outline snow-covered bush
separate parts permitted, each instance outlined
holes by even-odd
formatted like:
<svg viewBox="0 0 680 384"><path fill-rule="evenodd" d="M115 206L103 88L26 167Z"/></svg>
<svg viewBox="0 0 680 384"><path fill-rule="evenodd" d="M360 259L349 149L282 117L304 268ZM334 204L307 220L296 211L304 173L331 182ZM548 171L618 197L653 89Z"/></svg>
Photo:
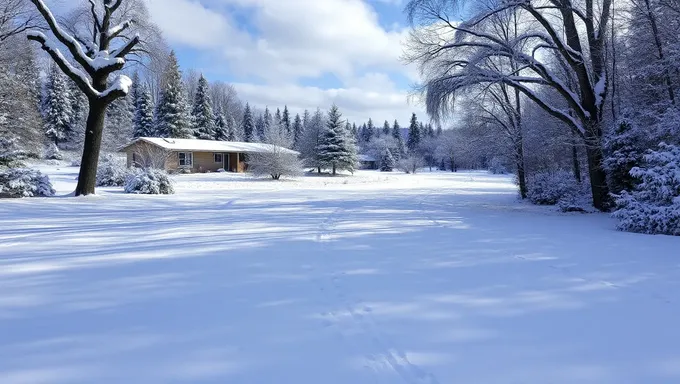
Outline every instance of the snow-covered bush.
<svg viewBox="0 0 680 384"><path fill-rule="evenodd" d="M0 137L0 167L4 166L7 167L17 167L21 166L21 160L27 158L27 153L19 148L14 138L4 138Z"/></svg>
<svg viewBox="0 0 680 384"><path fill-rule="evenodd" d="M49 160L63 160L63 156L56 145L57 144L51 143L47 146L47 147L44 153L44 159Z"/></svg>
<svg viewBox="0 0 680 384"><path fill-rule="evenodd" d="M49 197L55 194L54 190L48 176L36 170L23 168L10 168L0 172L0 198L42 197Z"/></svg>
<svg viewBox="0 0 680 384"><path fill-rule="evenodd" d="M114 162L104 162L98 167L96 179L96 187L120 187L125 185L130 172L126 167Z"/></svg>
<svg viewBox="0 0 680 384"><path fill-rule="evenodd" d="M155 169L145 169L133 172L127 178L125 186L125 192L133 194L174 194L173 182L166 171Z"/></svg>
<svg viewBox="0 0 680 384"><path fill-rule="evenodd" d="M577 201L586 194L585 187L587 183L578 183L575 179L571 172L562 170L551 172L541 172L533 175L528 178L528 192L527 196L532 203L539 205L555 205L562 202L562 205L567 206Z"/></svg>
<svg viewBox="0 0 680 384"><path fill-rule="evenodd" d="M498 157L494 157L490 160L488 169L490 173L495 174L507 174L508 170L501 158Z"/></svg>
<svg viewBox="0 0 680 384"><path fill-rule="evenodd" d="M279 180L283 176L293 177L302 175L303 171L303 166L297 155L293 152L289 151L282 147L271 145L268 150L260 153L255 153L250 155L248 161L248 168L250 172L257 176L265 176L270 177L275 180Z"/></svg>
<svg viewBox="0 0 680 384"><path fill-rule="evenodd" d="M657 151L650 151L644 158L644 165L640 167L635 167L630 172L639 182L633 192L623 192L616 201L618 210L612 215L619 220L618 229L626 231L651 234L664 234L680 236L680 147L661 143Z"/></svg>
<svg viewBox="0 0 680 384"><path fill-rule="evenodd" d="M385 149L382 154L381 156L380 167L380 171L383 172L392 172L395 165L395 161L390 150L389 149Z"/></svg>
<svg viewBox="0 0 680 384"><path fill-rule="evenodd" d="M398 169L408 174L412 173L415 174L419 168L423 167L425 163L422 157L416 156L411 156L400 159L397 165Z"/></svg>

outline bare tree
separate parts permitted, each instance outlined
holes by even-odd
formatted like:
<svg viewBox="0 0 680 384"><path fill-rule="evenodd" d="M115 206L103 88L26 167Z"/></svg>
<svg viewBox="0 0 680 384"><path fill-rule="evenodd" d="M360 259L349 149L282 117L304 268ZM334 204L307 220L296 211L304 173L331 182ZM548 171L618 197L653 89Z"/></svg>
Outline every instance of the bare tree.
<svg viewBox="0 0 680 384"><path fill-rule="evenodd" d="M275 129L271 129L264 144L264 151L257 153L249 154L248 164L249 170L254 174L260 176L268 176L275 180L279 180L283 176L288 176L293 177L301 175L303 171L302 164L298 157L300 153L284 148L293 144L282 128L278 130L275 126Z"/></svg>
<svg viewBox="0 0 680 384"><path fill-rule="evenodd" d="M568 0L494 0L486 10L478 12L466 22L458 23L453 19L464 0L410 0L406 10L413 28L405 60L419 64L425 80L422 90L425 94L428 112L436 118L448 114L453 106L452 101L464 90L482 85L503 84L516 90L563 123L585 142L594 207L607 211L611 205L603 162L602 142L605 101L609 93L605 43L611 15L612 0L588 0L584 2ZM524 29L519 30L516 38L504 39L493 28L489 18L509 10L515 11ZM537 89L547 88L559 96L564 108L548 100ZM560 70L566 70L567 75L574 80L575 90L571 89L559 74ZM501 62L506 64L495 68L489 64ZM514 69L510 62L515 62L518 66Z"/></svg>
<svg viewBox="0 0 680 384"><path fill-rule="evenodd" d="M95 190L97 168L107 107L118 98L125 97L128 93L132 82L128 76L118 75L112 82L109 77L124 68L127 58L136 54L135 48L140 46L140 33L133 33L137 22L142 22L136 17L143 14L144 3L136 0L89 0L90 16L84 19L83 24L67 27L60 24L45 3L41 0L30 0L46 22L57 41L66 48L74 63L70 62L61 51L58 44L54 42L44 33L37 31L29 31L28 38L39 43L64 73L75 82L78 87L88 98L89 108L83 152L77 187L75 192L76 196L93 194Z"/></svg>
<svg viewBox="0 0 680 384"><path fill-rule="evenodd" d="M24 0L4 0L0 6L0 45L8 39L25 32L30 29L42 26L40 17L34 9Z"/></svg>
<svg viewBox="0 0 680 384"><path fill-rule="evenodd" d="M133 166L146 169L152 168L153 169L165 169L166 162L171 155L171 152L165 149L147 142L139 141L135 147Z"/></svg>

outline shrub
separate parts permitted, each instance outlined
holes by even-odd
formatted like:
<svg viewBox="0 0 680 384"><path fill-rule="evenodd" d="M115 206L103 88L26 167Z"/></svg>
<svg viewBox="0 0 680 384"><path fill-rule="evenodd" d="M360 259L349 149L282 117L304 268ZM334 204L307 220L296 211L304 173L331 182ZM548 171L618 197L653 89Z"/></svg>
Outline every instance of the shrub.
<svg viewBox="0 0 680 384"><path fill-rule="evenodd" d="M127 179L131 171L125 167L115 162L104 162L98 167L96 179L96 187L118 187L125 186Z"/></svg>
<svg viewBox="0 0 680 384"><path fill-rule="evenodd" d="M51 143L50 143L45 151L44 155L44 159L49 160L63 160L63 156L56 145L57 144Z"/></svg>
<svg viewBox="0 0 680 384"><path fill-rule="evenodd" d="M408 156L410 157L403 158L398 162L397 167L404 172L408 174L412 173L415 174L419 168L424 167L424 161L421 157L417 156Z"/></svg>
<svg viewBox="0 0 680 384"><path fill-rule="evenodd" d="M619 220L618 229L626 231L650 234L664 234L680 236L680 147L661 143L657 151L650 151L644 157L644 166L634 168L629 172L639 182L633 192L622 192L617 199L618 210L612 215Z"/></svg>
<svg viewBox="0 0 680 384"><path fill-rule="evenodd" d="M562 206L565 207L575 202L588 193L585 187L587 183L578 183L570 171L560 170L553 172L541 172L528 177L528 192L527 196L532 203L539 205L556 205L562 201Z"/></svg>
<svg viewBox="0 0 680 384"><path fill-rule="evenodd" d="M166 171L155 169L145 169L137 172L132 172L127 178L125 186L125 192L133 194L173 194L174 190L173 183Z"/></svg>
<svg viewBox="0 0 680 384"><path fill-rule="evenodd" d="M36 170L23 168L15 168L0 171L0 197L7 198L36 197L48 197L53 196L55 192L49 179L49 177Z"/></svg>
<svg viewBox="0 0 680 384"><path fill-rule="evenodd" d="M490 162L489 165L488 169L490 173L495 174L507 174L508 172L507 168L501 158L497 157L493 157Z"/></svg>
<svg viewBox="0 0 680 384"><path fill-rule="evenodd" d="M301 162L296 153L275 145L268 145L268 149L260 153L255 153L250 155L248 161L248 170L257 176L265 176L270 177L275 180L279 180L283 176L293 177L302 175L303 171Z"/></svg>

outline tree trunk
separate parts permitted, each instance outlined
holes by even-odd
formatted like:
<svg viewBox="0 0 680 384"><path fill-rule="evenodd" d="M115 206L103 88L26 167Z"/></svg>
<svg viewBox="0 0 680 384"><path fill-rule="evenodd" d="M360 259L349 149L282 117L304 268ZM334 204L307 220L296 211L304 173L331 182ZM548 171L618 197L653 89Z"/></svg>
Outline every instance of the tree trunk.
<svg viewBox="0 0 680 384"><path fill-rule="evenodd" d="M519 144L516 144L516 161L517 173L520 195L522 199L526 199L528 194L528 189L526 179L526 175L524 155L522 141L520 141Z"/></svg>
<svg viewBox="0 0 680 384"><path fill-rule="evenodd" d="M582 182L581 168L579 160L577 144L575 139L574 139L571 144L572 148L572 163L574 176L576 180L580 183Z"/></svg>
<svg viewBox="0 0 680 384"><path fill-rule="evenodd" d="M321 168L319 167L317 167L317 173L320 174L321 174Z"/></svg>
<svg viewBox="0 0 680 384"><path fill-rule="evenodd" d="M594 207L601 211L605 212L610 210L612 206L607 183L606 173L603 164L603 154L599 138L589 134L589 137L586 137L586 150L592 195Z"/></svg>
<svg viewBox="0 0 680 384"><path fill-rule="evenodd" d="M450 162L451 172L455 172L457 171L455 163L455 160L453 156L450 157Z"/></svg>
<svg viewBox="0 0 680 384"><path fill-rule="evenodd" d="M333 164L332 171L332 175L335 176L336 174L336 166L337 165Z"/></svg>
<svg viewBox="0 0 680 384"><path fill-rule="evenodd" d="M106 112L107 105L100 100L95 100L89 102L89 110L84 141L84 146L77 186L75 192L76 196L95 194L96 178L98 163Z"/></svg>

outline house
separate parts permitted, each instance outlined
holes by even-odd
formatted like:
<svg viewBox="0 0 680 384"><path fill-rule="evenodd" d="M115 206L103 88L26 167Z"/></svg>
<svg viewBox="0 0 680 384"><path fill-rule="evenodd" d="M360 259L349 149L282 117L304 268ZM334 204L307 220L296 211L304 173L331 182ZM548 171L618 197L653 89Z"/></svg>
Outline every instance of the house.
<svg viewBox="0 0 680 384"><path fill-rule="evenodd" d="M378 168L378 164L377 159L371 156L367 155L358 155L358 159L360 164L360 169L373 169L373 170Z"/></svg>
<svg viewBox="0 0 680 384"><path fill-rule="evenodd" d="M245 172L247 168L247 156L251 154L271 152L273 146L268 144L187 139L140 137L119 149L127 154L127 167L148 167L161 168L167 171L212 172L222 169L229 172ZM298 152L279 147L275 149L299 155Z"/></svg>

